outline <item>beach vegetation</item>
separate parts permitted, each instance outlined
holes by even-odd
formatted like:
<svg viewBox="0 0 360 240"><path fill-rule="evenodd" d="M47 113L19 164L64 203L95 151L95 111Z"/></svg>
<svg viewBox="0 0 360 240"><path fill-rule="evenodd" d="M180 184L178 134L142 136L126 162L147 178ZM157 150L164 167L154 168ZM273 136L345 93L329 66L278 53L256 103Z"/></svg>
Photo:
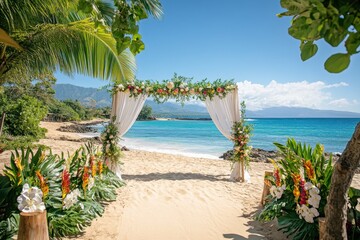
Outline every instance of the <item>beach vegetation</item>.
<svg viewBox="0 0 360 240"><path fill-rule="evenodd" d="M311 58L317 53L318 49L317 41L323 40L332 47L338 47L342 42L345 48L343 52L333 54L325 61L324 66L327 71L333 73L338 73L343 71L349 67L352 56L359 53L360 39L360 2L352 0L333 0L329 1L319 0L280 0L281 7L285 8L288 11L278 14L279 17L289 16L293 17L288 31L290 35L300 41L301 60L305 61Z"/></svg>
<svg viewBox="0 0 360 240"><path fill-rule="evenodd" d="M137 120L148 120L153 118L152 109L150 105L145 104L141 110L138 117L137 116Z"/></svg>
<svg viewBox="0 0 360 240"><path fill-rule="evenodd" d="M16 200L21 194L27 186L36 188L41 192L42 200L47 212L48 228L50 237L58 239L65 236L72 236L81 233L85 227L90 225L92 219L99 216L103 213L106 202L113 201L116 199L116 188L121 187L123 184L117 176L108 169L100 152L97 147L90 143L83 146L72 154L65 155L64 153L58 155L46 152L42 147L35 151L28 149L21 149L12 153L10 161L10 165L5 167L4 176L0 176L0 206L2 211L0 217L0 239L6 239L10 238L18 231L19 217L20 210Z"/></svg>

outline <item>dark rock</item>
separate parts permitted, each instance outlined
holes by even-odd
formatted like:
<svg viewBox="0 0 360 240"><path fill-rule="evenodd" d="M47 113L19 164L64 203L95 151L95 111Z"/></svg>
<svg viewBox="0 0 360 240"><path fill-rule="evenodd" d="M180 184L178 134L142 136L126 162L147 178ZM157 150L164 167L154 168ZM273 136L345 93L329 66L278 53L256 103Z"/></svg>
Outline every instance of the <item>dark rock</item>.
<svg viewBox="0 0 360 240"><path fill-rule="evenodd" d="M269 163L271 158L272 159L274 160L278 160L281 158L281 154L277 151L270 150L270 151L257 148L253 148L251 151L250 156L252 162L264 162ZM221 156L218 158L222 158L225 160L231 160L233 155L233 150L229 150L226 152ZM340 158L341 154L337 153L333 154L332 155L332 159L334 163ZM328 158L330 155L330 153L325 153L325 157Z"/></svg>
<svg viewBox="0 0 360 240"><path fill-rule="evenodd" d="M121 149L121 151L131 151L125 146L124 145Z"/></svg>
<svg viewBox="0 0 360 240"><path fill-rule="evenodd" d="M95 133L98 131L95 129L82 124L74 124L72 125L66 126L62 126L56 130L63 132L67 132L82 133Z"/></svg>

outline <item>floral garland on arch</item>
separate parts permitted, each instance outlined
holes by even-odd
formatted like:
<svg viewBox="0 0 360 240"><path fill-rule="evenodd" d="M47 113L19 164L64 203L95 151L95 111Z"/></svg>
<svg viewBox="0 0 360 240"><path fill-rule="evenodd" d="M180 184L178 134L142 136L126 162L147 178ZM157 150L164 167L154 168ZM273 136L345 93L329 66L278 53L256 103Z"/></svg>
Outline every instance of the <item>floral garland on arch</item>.
<svg viewBox="0 0 360 240"><path fill-rule="evenodd" d="M166 102L170 98L174 99L178 102L183 103L191 99L202 100L205 100L208 96L211 100L214 96L218 96L221 98L225 97L227 93L232 91L237 87L233 80L222 81L219 79L213 82L211 82L205 79L199 82L195 83L192 82L192 78L182 77L184 76L179 76L175 75L171 80L165 80L161 82L157 81L153 82L148 80L144 81L137 80L133 82L128 82L124 83L114 86L112 93L114 94L117 92L129 92L131 97L136 97L142 94L148 94L149 97L153 97L154 101L158 103L162 103Z"/></svg>
<svg viewBox="0 0 360 240"><path fill-rule="evenodd" d="M242 102L241 103L241 116L240 121L234 123L233 127L232 128L232 140L234 143L232 160L234 161L232 162L241 162L245 164L245 166L249 166L250 158L250 154L252 147L248 145L249 143L251 134L253 127L251 124L246 124L245 122L245 118L246 106L244 101Z"/></svg>

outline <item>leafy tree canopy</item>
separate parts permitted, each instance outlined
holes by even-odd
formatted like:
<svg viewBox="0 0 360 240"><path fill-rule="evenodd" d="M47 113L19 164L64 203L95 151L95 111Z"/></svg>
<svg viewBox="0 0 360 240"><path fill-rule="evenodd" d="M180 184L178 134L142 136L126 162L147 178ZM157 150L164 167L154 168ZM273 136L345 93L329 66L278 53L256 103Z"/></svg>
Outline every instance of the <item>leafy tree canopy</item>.
<svg viewBox="0 0 360 240"><path fill-rule="evenodd" d="M339 73L349 67L351 55L359 53L360 39L360 0L280 0L281 6L288 10L278 15L279 17L288 16L294 17L288 30L289 34L300 41L301 60L305 61L312 57L317 53L318 48L316 41L323 39L329 44L334 47L339 46L343 41L347 52L334 54L327 59L324 65L327 71L333 73Z"/></svg>

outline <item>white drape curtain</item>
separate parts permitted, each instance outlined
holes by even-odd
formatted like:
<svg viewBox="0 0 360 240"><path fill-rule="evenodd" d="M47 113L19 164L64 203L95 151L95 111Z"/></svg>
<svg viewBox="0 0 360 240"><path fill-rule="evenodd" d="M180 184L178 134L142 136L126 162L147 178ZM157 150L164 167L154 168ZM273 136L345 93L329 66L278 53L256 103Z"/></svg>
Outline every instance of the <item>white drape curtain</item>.
<svg viewBox="0 0 360 240"><path fill-rule="evenodd" d="M235 122L240 121L240 112L239 105L240 107L238 96L238 91L236 87L232 92L228 93L223 99L215 95L211 100L209 97L206 98L205 103L208 111L214 123L220 132L227 138L231 140L232 136L231 131L232 133L232 127ZM242 172L241 170L242 166L237 161L233 167L232 173L231 174L230 179L236 181L240 179L245 179L245 181L250 181L250 176L245 169L245 176L242 176Z"/></svg>
<svg viewBox="0 0 360 240"><path fill-rule="evenodd" d="M111 116L111 120L115 116L114 124L117 126L119 133L119 137L122 137L129 130L136 120L143 106L145 101L147 98L147 94L141 94L135 98L136 97L130 97L130 92L118 92L113 95ZM115 163L109 163L109 167L121 180L121 172L120 165Z"/></svg>

